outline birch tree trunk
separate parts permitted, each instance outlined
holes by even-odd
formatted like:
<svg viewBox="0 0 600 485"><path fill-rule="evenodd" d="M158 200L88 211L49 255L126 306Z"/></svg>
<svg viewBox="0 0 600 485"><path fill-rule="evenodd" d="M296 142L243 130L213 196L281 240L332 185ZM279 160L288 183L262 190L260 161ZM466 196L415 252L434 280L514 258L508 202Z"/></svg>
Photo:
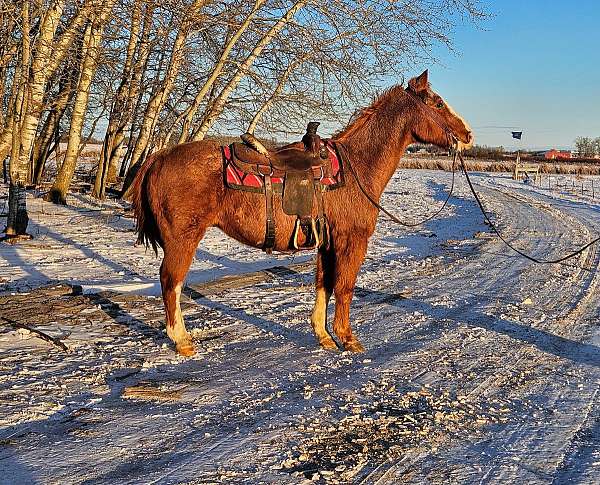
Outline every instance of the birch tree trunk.
<svg viewBox="0 0 600 485"><path fill-rule="evenodd" d="M14 73L12 83L10 97L7 106L7 110L8 112L4 119L2 134L0 134L0 161L4 162L11 150L12 144L13 127L16 108L23 94L22 89L24 84L22 80L23 69L19 70L17 69ZM2 69L5 69L3 65Z"/></svg>
<svg viewBox="0 0 600 485"><path fill-rule="evenodd" d="M141 10L142 6L140 2L135 2L133 6L131 27L121 81L115 95L111 108L108 125L101 152L92 195L97 198L103 199L105 194L105 189L109 176L109 168L115 154L115 145L119 145L123 138L122 135L119 141L119 132L123 130L123 119L126 115L125 111L128 103L127 96L129 93L132 80L132 69L140 30Z"/></svg>
<svg viewBox="0 0 600 485"><path fill-rule="evenodd" d="M175 40L167 72L163 81L157 92L152 96L147 105L136 142L132 152L131 159L128 172L124 182L123 191L126 192L133 180L135 174L137 170L136 166L140 161L150 141L151 136L155 128L157 119L165 101L173 89L175 79L181 65L183 58L181 51L186 40L187 34L180 29Z"/></svg>
<svg viewBox="0 0 600 485"><path fill-rule="evenodd" d="M82 65L72 113L67 147L64 160L59 170L55 181L50 191L46 196L46 200L61 204L66 204L66 194L71 183L77 162L82 138L82 131L86 114L91 84L96 70L100 44L108 16L114 7L115 0L108 0L102 7L100 13L94 21L89 23L84 33L84 47Z"/></svg>
<svg viewBox="0 0 600 485"><path fill-rule="evenodd" d="M183 61L183 49L193 23L194 14L212 0L194 0L187 13L186 17L178 31L173 45L167 71L161 85L148 102L136 143L131 156L131 160L128 172L123 185L123 196L125 196L138 168L137 166L142 158L143 154L147 152L148 146L157 121L165 102L173 89L175 81Z"/></svg>
<svg viewBox="0 0 600 485"><path fill-rule="evenodd" d="M64 7L64 0L56 0L46 12L40 24L40 30L31 62L31 75L27 87L27 94L28 98L27 109L24 113L22 124L19 132L13 131L14 134L20 133L20 148L18 158L18 178L25 183L31 180L30 160L35 136L44 106L44 97L47 81L50 75L48 67L51 59L55 54L53 50L53 41ZM23 62L29 62L29 59L23 59Z"/></svg>
<svg viewBox="0 0 600 485"><path fill-rule="evenodd" d="M32 180L34 185L40 184L43 175L46 162L51 151L50 148L59 131L60 122L66 110L68 103L72 96L72 88L71 83L67 82L62 88L49 113L44 123L44 125L34 145L33 154L33 175ZM55 150L59 146L54 146Z"/></svg>
<svg viewBox="0 0 600 485"><path fill-rule="evenodd" d="M16 242L23 238L28 239L27 228L29 219L27 214L25 185L28 173L28 164L23 166L20 154L22 149L20 137L15 135L21 132L23 124L23 116L27 109L28 100L27 89L31 56L31 43L29 34L31 26L29 2L23 2L21 14L22 26L21 61L21 67L19 79L20 83L15 100L14 114L12 122L12 133L16 134L11 138L11 153L9 170L10 176L7 223L3 240L11 242Z"/></svg>
<svg viewBox="0 0 600 485"><path fill-rule="evenodd" d="M114 154L112 163L116 163L115 157L119 152L119 148L125 137L126 126L130 126L130 136L128 146L122 160L119 172L119 177L124 177L126 172L127 164L131 156L135 144L133 140L133 135L137 130L137 125L134 124L133 117L139 112L144 92L141 88L151 49L150 37L153 9L147 5L144 17L144 21L137 59L132 74L132 79L129 85L129 91L127 97L126 115L117 133L117 142L113 152Z"/></svg>
<svg viewBox="0 0 600 485"><path fill-rule="evenodd" d="M186 142L190 134L189 131L193 120L202 102L213 85L220 75L229 57L232 50L242 35L248 28L260 9L264 4L266 0L256 0L252 9L242 24L226 44L220 57L213 69L210 75L201 88L195 97L192 103L186 111L183 123L181 134L177 143L181 143Z"/></svg>
<svg viewBox="0 0 600 485"><path fill-rule="evenodd" d="M297 59L289 65L281 76L275 89L269 98L264 102L259 110L255 114L248 127L247 132L254 134L254 132L258 123L264 114L273 104L283 90L290 75L304 60Z"/></svg>
<svg viewBox="0 0 600 485"><path fill-rule="evenodd" d="M14 116L14 107L16 103L14 100L9 104L9 112L6 118L5 122L5 126L0 136L0 161L4 161L10 152L12 144L12 140ZM18 81L13 83L16 88Z"/></svg>
<svg viewBox="0 0 600 485"><path fill-rule="evenodd" d="M207 132L222 112L229 97L246 74L248 70L264 49L277 34L292 20L299 10L304 7L308 0L298 0L268 31L259 41L255 46L251 52L243 62L234 76L225 86L213 103L203 121L193 135L193 141L203 140Z"/></svg>

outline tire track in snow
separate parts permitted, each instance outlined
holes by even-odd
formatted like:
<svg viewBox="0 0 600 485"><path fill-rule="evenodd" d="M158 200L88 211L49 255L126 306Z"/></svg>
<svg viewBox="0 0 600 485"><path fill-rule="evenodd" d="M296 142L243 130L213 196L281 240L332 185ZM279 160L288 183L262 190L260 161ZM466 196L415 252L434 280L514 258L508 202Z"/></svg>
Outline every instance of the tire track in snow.
<svg viewBox="0 0 600 485"><path fill-rule="evenodd" d="M552 331L569 336L570 328L585 311L590 304L595 292L598 278L598 274L595 270L591 272L578 271L574 279L575 286L581 290L574 303L566 296L559 298L551 298L544 310L558 310L558 318L554 321L550 318L546 319L546 324L540 328L545 331ZM498 362L498 371L490 375L471 391L469 395L470 399L476 399L484 395L490 397L500 392L507 384L512 373L519 369L534 367L541 364L534 359L539 356L528 346L522 346L515 352L510 352L502 361ZM380 479L392 475L400 476L409 473L420 466L427 460L434 461L439 466L439 460L432 460L430 454L420 453L404 460L400 463L388 467ZM487 463L488 471L482 474L481 480L485 482L491 478L499 479L499 469L500 463ZM597 252L594 248L590 248L585 256L583 266L596 268L598 261ZM580 418L576 413L572 413L573 421L570 425L571 433L570 441L586 415ZM554 209L549 210L545 203L535 203L531 206L552 213L554 217L566 216L562 212ZM503 480L510 482L523 480L522 469L518 469L516 474L504 476ZM453 484L474 478L459 474L452 479ZM564 459L560 451L556 456L551 457L554 462L554 467L558 466ZM509 197L522 201L527 200L509 193ZM588 402L583 395L583 407L593 399L588 395ZM526 434L532 434L531 427L520 430ZM580 221L579 226L584 227L584 232L589 233ZM426 475L416 474L424 480ZM592 387L593 396L596 392ZM561 308L568 309L561 312ZM477 362L473 367L478 367Z"/></svg>

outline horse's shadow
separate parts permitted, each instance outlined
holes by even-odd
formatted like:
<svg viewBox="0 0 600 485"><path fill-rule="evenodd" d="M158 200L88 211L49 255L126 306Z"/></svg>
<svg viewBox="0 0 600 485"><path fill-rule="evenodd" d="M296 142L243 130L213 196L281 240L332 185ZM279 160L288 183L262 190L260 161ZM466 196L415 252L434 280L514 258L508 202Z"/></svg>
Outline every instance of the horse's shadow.
<svg viewBox="0 0 600 485"><path fill-rule="evenodd" d="M28 485L37 483L34 474L30 468L25 466L16 459L16 453L4 455L2 451L2 447L7 445L2 444L2 440L0 437L0 485Z"/></svg>
<svg viewBox="0 0 600 485"><path fill-rule="evenodd" d="M368 302L370 300L375 303L383 301L387 304L404 309L408 313L419 311L429 316L432 321L447 321L452 329L462 324L486 329L491 332L507 336L515 340L534 347L543 352L577 364L587 366L600 367L600 348L594 345L569 339L552 333L544 329L536 328L519 322L498 317L476 310L476 304L483 304L487 302L479 298L476 302L470 301L461 306L456 306L450 309L434 306L426 302L404 298L394 298L389 293L360 287L360 292ZM450 328L446 325L432 329L431 327L419 328L413 332L403 333L401 341L385 343L377 346L376 353L383 359L388 355L396 353L416 350L415 344L422 341L423 337L431 336L426 340L431 340Z"/></svg>
<svg viewBox="0 0 600 485"><path fill-rule="evenodd" d="M418 259L423 259L439 251L440 242L450 239L460 240L470 238L476 232L484 232L490 230L483 222L477 223L478 207L473 200L453 195L448 201L445 211L452 205L454 212L450 217L444 217L444 211L432 219L415 228L402 228L402 233L398 235L385 235L380 238L381 242L392 251L400 249L399 253L394 255L386 254L385 259L400 257L412 257ZM413 223L424 220L437 212L448 195L449 189L445 183L437 183L431 180L426 183L434 192L431 198L439 204L411 220L409 217L403 218L408 222Z"/></svg>
<svg viewBox="0 0 600 485"><path fill-rule="evenodd" d="M124 325L133 333L142 338L150 338L155 344L160 345L165 342L167 338L162 329L159 329L133 316L126 310L122 308L120 304L115 301L114 295L109 292L104 292L96 294L89 294L85 295L86 299L92 304L96 306L116 323L120 325Z"/></svg>
<svg viewBox="0 0 600 485"><path fill-rule="evenodd" d="M269 333L286 338L298 345L308 347L316 343L315 338L307 331L300 331L293 328L281 324L273 320L269 320L247 312L238 308L211 300L190 287L185 287L185 294L191 298L196 303L218 312L226 316L231 317L236 320L240 320L250 325L260 329L262 332Z"/></svg>

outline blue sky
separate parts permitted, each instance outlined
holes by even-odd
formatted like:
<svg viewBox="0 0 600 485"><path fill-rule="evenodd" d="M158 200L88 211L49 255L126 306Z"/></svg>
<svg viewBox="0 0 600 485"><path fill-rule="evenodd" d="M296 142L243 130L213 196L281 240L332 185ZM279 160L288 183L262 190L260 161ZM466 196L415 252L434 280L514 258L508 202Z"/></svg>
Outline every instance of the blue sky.
<svg viewBox="0 0 600 485"><path fill-rule="evenodd" d="M420 66L429 68L432 87L450 103L472 126L476 135L476 143L513 148L519 145L510 136L510 130L523 130L522 148L571 148L576 136L600 137L600 2L588 0L566 1L516 0L503 0L496 2L487 2L488 9L494 16L477 27L467 24L457 27L453 37L457 55L440 49L435 53L440 63Z"/></svg>

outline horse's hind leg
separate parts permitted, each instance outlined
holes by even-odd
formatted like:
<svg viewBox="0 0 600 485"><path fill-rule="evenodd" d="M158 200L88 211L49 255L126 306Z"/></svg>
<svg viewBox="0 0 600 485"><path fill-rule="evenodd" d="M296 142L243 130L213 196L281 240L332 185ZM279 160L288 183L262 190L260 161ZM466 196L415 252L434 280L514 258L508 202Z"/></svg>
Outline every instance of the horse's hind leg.
<svg viewBox="0 0 600 485"><path fill-rule="evenodd" d="M160 277L166 316L166 327L168 336L174 343L179 354L186 356L191 356L196 352L191 337L186 329L180 306L180 297L186 275L194 255L196 247L204 232L199 237L186 240L165 242L164 249L164 256L160 271Z"/></svg>
<svg viewBox="0 0 600 485"><path fill-rule="evenodd" d="M316 291L316 298L315 303L311 317L311 323L318 341L322 348L332 350L337 350L336 344L326 329L327 308L329 300L333 292L334 274L334 253L330 250L319 250L317 256L316 277L315 281Z"/></svg>

